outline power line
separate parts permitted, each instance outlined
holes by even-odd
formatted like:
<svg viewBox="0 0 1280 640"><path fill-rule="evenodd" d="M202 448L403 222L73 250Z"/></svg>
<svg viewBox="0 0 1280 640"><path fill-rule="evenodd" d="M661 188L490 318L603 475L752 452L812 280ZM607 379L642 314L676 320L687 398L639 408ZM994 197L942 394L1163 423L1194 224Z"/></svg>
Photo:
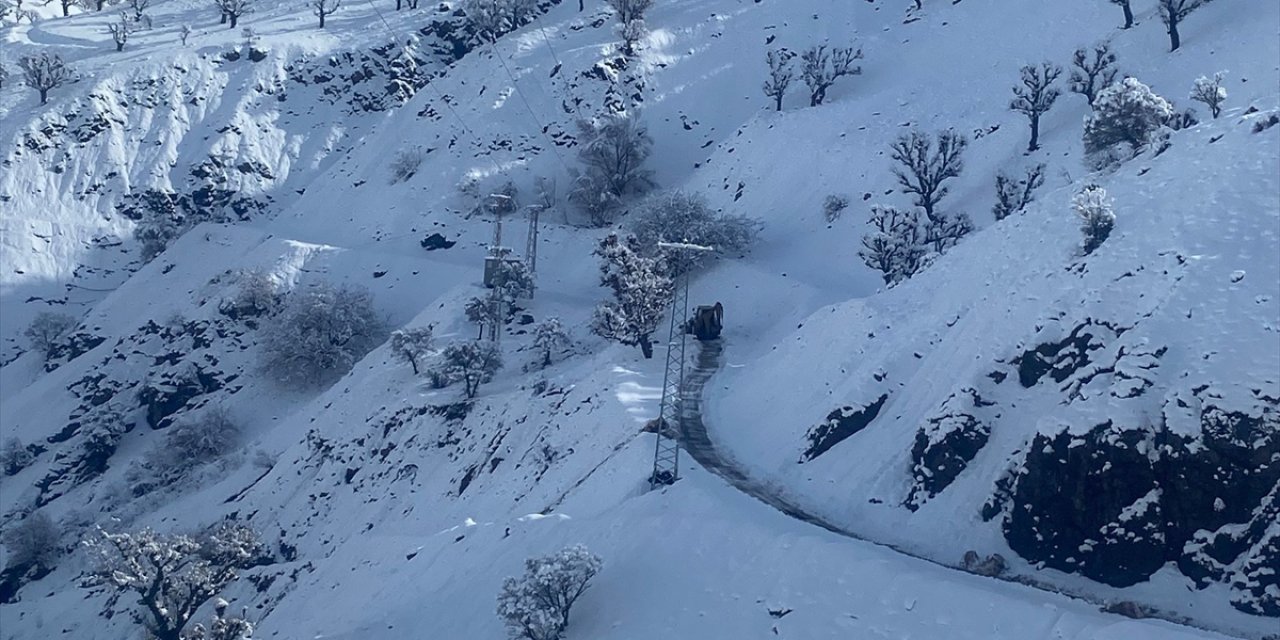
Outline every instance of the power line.
<svg viewBox="0 0 1280 640"><path fill-rule="evenodd" d="M523 92L520 88L517 81L512 73L505 60L496 48L496 37L490 40L491 51L498 60L512 82L512 86L520 97L527 110L534 121L544 139L548 142L550 150L567 172L572 172L569 166L560 155L554 140L550 138L540 120Z"/></svg>

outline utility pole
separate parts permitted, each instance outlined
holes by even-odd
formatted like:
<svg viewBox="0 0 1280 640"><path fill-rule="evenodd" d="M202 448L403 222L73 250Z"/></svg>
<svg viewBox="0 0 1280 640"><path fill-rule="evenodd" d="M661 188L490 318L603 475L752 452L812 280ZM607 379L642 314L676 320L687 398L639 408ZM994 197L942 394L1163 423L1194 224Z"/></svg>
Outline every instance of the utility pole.
<svg viewBox="0 0 1280 640"><path fill-rule="evenodd" d="M688 270L681 268L687 261L687 256L694 252L713 252L715 248L685 243L658 242L658 246L671 256L677 272L669 315L669 332L659 417L657 421L655 453L653 471L650 478L651 490L663 485L673 484L679 477L679 437L683 432L681 404L687 341L684 322L688 312L689 280Z"/></svg>
<svg viewBox="0 0 1280 640"><path fill-rule="evenodd" d="M539 226L539 217L544 207L538 204L528 205L529 225L525 256L526 265L531 275L536 275L537 253Z"/></svg>

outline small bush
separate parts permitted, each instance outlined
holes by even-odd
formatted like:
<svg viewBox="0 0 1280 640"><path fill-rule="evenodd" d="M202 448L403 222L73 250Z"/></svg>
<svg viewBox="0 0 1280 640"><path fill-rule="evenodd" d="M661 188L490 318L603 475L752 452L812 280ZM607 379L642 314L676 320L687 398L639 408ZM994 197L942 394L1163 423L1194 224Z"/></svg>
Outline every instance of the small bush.
<svg viewBox="0 0 1280 640"><path fill-rule="evenodd" d="M418 145L399 150L394 157L389 167L390 179L390 184L394 184L407 181L414 176L420 167L426 156L426 150Z"/></svg>
<svg viewBox="0 0 1280 640"><path fill-rule="evenodd" d="M40 353L47 359L62 338L69 334L78 323L76 319L69 315L47 311L39 313L23 333L30 347Z"/></svg>
<svg viewBox="0 0 1280 640"><path fill-rule="evenodd" d="M14 475L34 462L35 456L17 437L6 440L3 448L0 452L0 467L5 475Z"/></svg>
<svg viewBox="0 0 1280 640"><path fill-rule="evenodd" d="M297 387L311 387L336 379L347 372L384 337L384 323L374 310L371 295L363 288L344 286L336 287L327 283L321 283L287 296L282 310L265 329L263 368L285 384Z"/></svg>
<svg viewBox="0 0 1280 640"><path fill-rule="evenodd" d="M42 571L51 570L64 551L60 543L61 533L55 522L44 512L36 511L4 533L3 541L8 551L8 567L25 567L29 570Z"/></svg>
<svg viewBox="0 0 1280 640"><path fill-rule="evenodd" d="M1111 200L1103 188L1096 185L1088 185L1083 190L1073 197L1072 204L1076 213L1081 219L1081 230L1084 237L1082 249L1085 255L1090 254L1102 244L1108 237L1113 228L1116 219L1112 209Z"/></svg>
<svg viewBox="0 0 1280 640"><path fill-rule="evenodd" d="M825 219L830 223L835 222L849 206L850 200L848 196L841 194L831 194L826 197L823 204L823 211Z"/></svg>
<svg viewBox="0 0 1280 640"><path fill-rule="evenodd" d="M526 559L524 575L517 577L510 577L505 580L498 598L497 613L506 624L509 638L523 640L560 640L568 625L571 608L588 587L591 580L602 568L602 560L582 545L575 545L548 556Z"/></svg>

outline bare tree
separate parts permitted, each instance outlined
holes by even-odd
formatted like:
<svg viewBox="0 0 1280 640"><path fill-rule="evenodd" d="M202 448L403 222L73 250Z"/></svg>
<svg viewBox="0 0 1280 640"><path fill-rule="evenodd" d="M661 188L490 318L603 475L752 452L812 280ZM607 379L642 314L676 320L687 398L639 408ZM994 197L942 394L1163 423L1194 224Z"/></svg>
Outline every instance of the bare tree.
<svg viewBox="0 0 1280 640"><path fill-rule="evenodd" d="M109 24L107 28L115 43L117 52L122 51L132 31L132 26L127 15L122 13L118 22Z"/></svg>
<svg viewBox="0 0 1280 640"><path fill-rule="evenodd" d="M319 28L325 28L325 18L335 12L340 8L341 4L340 0L309 0L309 4L315 14L319 19Z"/></svg>
<svg viewBox="0 0 1280 640"><path fill-rule="evenodd" d="M1223 105L1228 96L1226 89L1222 85L1224 72L1219 71L1214 74L1212 78L1202 76L1196 79L1190 99L1204 103L1210 110L1211 114L1214 119L1218 118L1221 113Z"/></svg>
<svg viewBox="0 0 1280 640"><path fill-rule="evenodd" d="M648 32L647 26L644 20L637 19L617 25L617 32L622 41L622 49L625 56L633 56L636 54L638 45Z"/></svg>
<svg viewBox="0 0 1280 640"><path fill-rule="evenodd" d="M128 0L129 7L132 11L132 18L135 23L141 24L150 22L149 18L145 15L145 11L151 6L151 0Z"/></svg>
<svg viewBox="0 0 1280 640"><path fill-rule="evenodd" d="M1114 83L1118 70L1114 67L1117 57L1110 51L1108 43L1101 43L1094 46L1090 57L1090 52L1082 47L1074 51L1068 89L1072 92L1085 96L1091 107L1101 89Z"/></svg>
<svg viewBox="0 0 1280 640"><path fill-rule="evenodd" d="M1108 0L1113 4L1118 5L1123 9L1125 22L1122 28L1124 29L1128 29L1132 27L1134 23L1134 17L1131 6L1131 0Z"/></svg>
<svg viewBox="0 0 1280 640"><path fill-rule="evenodd" d="M775 110L782 111L784 96L794 78L794 73L790 63L796 54L784 49L774 49L767 53L766 61L770 70L770 77L763 85L763 90L765 95L774 99Z"/></svg>
<svg viewBox="0 0 1280 640"><path fill-rule="evenodd" d="M64 551L61 542L61 531L56 523L43 511L35 511L4 533L3 541L8 550L8 569L19 567L38 572L51 570Z"/></svg>
<svg viewBox="0 0 1280 640"><path fill-rule="evenodd" d="M617 15L619 23L624 25L635 20L643 20L647 11L653 6L654 0L607 0L608 4L612 7Z"/></svg>
<svg viewBox="0 0 1280 640"><path fill-rule="evenodd" d="M188 39L192 33L192 28L188 25L183 24L180 29L179 34L181 44L185 47L187 44Z"/></svg>
<svg viewBox="0 0 1280 640"><path fill-rule="evenodd" d="M1045 165L1041 163L1027 169L1023 178L1015 178L1003 172L996 173L996 181L997 202L992 211L996 220L1001 220L1016 212L1023 210L1033 199L1033 194L1036 189L1043 185Z"/></svg>
<svg viewBox="0 0 1280 640"><path fill-rule="evenodd" d="M941 217L936 210L936 205L947 193L946 180L957 177L963 169L962 153L967 145L967 138L951 129L937 134L936 150L931 135L916 130L900 136L891 147L891 158L902 166L893 168L894 176L905 192L914 195L914 205L921 207L930 220L939 221Z"/></svg>
<svg viewBox="0 0 1280 640"><path fill-rule="evenodd" d="M1059 90L1052 85L1062 73L1062 68L1045 61L1038 66L1026 65L1021 68L1021 85L1013 88L1014 98L1009 104L1009 108L1025 115L1030 123L1031 135L1027 151L1036 151L1039 147L1038 142L1040 118L1050 109L1060 94Z"/></svg>
<svg viewBox="0 0 1280 640"><path fill-rule="evenodd" d="M65 336L78 324L77 320L70 315L48 311L43 311L38 314L24 331L23 334L31 347L42 354L46 359L50 357L61 340Z"/></svg>
<svg viewBox="0 0 1280 640"><path fill-rule="evenodd" d="M870 222L874 230L863 237L859 255L867 266L881 272L885 285L892 285L911 277L924 266L927 253L924 246L923 226L918 212L901 210L891 206L873 205L871 213Z"/></svg>
<svg viewBox="0 0 1280 640"><path fill-rule="evenodd" d="M252 11L252 0L213 0L214 4L222 12L222 23L230 22L229 27L235 29L240 18Z"/></svg>
<svg viewBox="0 0 1280 640"><path fill-rule="evenodd" d="M61 9L63 17L69 16L69 9L72 7L77 5L77 0L47 0L42 4L46 6L57 1Z"/></svg>
<svg viewBox="0 0 1280 640"><path fill-rule="evenodd" d="M1192 12L1211 0L1158 0L1157 7L1162 21L1165 25L1170 39L1170 51L1176 51L1180 46L1179 24Z"/></svg>
<svg viewBox="0 0 1280 640"><path fill-rule="evenodd" d="M801 54L802 64L802 78L810 90L810 106L820 106L825 99L827 91L837 79L850 75L860 75L862 71L860 66L855 66L855 61L864 58L861 48L847 47L836 47L829 50L827 45L818 45L807 50Z"/></svg>

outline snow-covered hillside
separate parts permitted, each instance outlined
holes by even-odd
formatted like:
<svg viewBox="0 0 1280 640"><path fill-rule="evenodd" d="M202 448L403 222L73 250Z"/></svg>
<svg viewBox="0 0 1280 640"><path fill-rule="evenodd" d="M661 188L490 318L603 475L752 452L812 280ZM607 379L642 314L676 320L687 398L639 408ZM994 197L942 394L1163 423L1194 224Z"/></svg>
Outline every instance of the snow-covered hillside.
<svg viewBox="0 0 1280 640"><path fill-rule="evenodd" d="M221 596L249 612L259 638L503 637L493 598L526 558L584 542L605 565L574 611L567 638L1206 638L1274 635L1280 608L1280 466L1280 127L1254 128L1280 109L1280 4L1218 0L1187 16L1173 54L1152 0L1135 0L1132 30L1111 2L927 1L917 13L906 0L656 0L636 56L623 56L606 2L542 1L533 22L482 45L452 1L399 11L390 3L348 2L318 31L306 2L262 5L231 31L205 1L155 0L151 26L118 53L104 30L115 14L90 12L0 27L2 64L45 50L68 58L80 80L52 91L47 106L11 77L0 90L0 440L21 439L35 461L0 481L0 529L10 530L35 509L56 519L68 550L90 529L192 531L230 517L255 527L271 547L272 562L249 569ZM724 353L707 385L703 422L723 461L771 503L684 459L682 480L660 491L648 490L663 363L589 333L592 308L606 297L592 250L601 237L565 199L580 148L574 121L621 109L644 120L654 140L655 183L702 193L715 208L761 221L758 245L694 274L691 301L725 305ZM438 344L476 336L462 309L477 294L492 227L472 198L511 180L530 203L539 177L559 185L540 232L537 291L501 339L505 367L469 401L456 384L439 390L381 345L332 386L304 391L282 388L261 367L261 322L227 312L244 271L256 270L295 292L324 281L366 287L390 328L432 326ZM1006 107L1021 65L1047 59L1066 66L1074 49L1107 40L1120 66L1184 109L1194 78L1225 69L1229 96L1223 116L1172 133L1169 147L1096 174L1085 167L1080 137L1086 99L1065 91L1041 124L1041 149L1027 154L1027 121ZM978 229L913 279L888 289L857 255L871 204L909 204L892 178L889 144L909 129L965 133L964 169L941 206L973 216ZM0 638L116 639L141 632L103 590L80 588L87 561L77 552L0 603ZM243 431L235 452L174 486L140 492L130 474L181 420L221 406ZM761 93L767 50L823 44L863 47L862 74L838 80L822 106L810 107L799 79L780 114ZM1115 201L1116 229L1099 249L1084 257L1070 198L1089 182L1104 186ZM1047 181L1025 212L993 222L993 175L1045 162ZM149 262L132 234L158 200L175 206L195 225ZM46 361L22 341L31 318L53 309L80 321ZM541 369L529 326L557 316L575 343ZM968 550L1010 560L1005 582L958 570ZM833 222L821 210L828 194L847 194L853 204ZM392 179L392 164L406 151L422 159L406 179ZM523 247L523 219L507 224L507 243ZM793 517L801 510L840 534Z"/></svg>

